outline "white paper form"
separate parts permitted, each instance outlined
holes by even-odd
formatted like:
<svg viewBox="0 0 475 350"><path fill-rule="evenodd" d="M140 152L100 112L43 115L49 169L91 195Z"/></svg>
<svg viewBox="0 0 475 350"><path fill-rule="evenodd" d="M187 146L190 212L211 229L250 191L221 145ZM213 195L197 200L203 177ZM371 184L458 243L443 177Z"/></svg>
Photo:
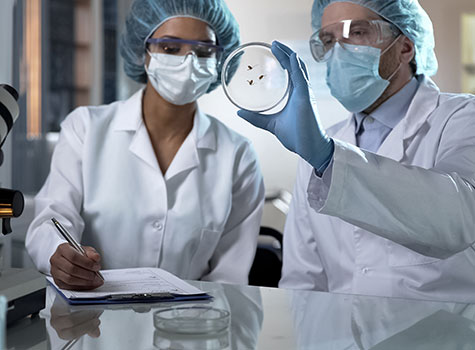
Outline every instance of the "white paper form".
<svg viewBox="0 0 475 350"><path fill-rule="evenodd" d="M131 268L125 269L102 270L101 272L105 280L102 286L92 291L75 291L60 289L54 282L53 277L47 276L48 280L69 299L99 299L109 296L126 294L161 293L170 293L176 295L196 295L205 294L203 291L189 284L172 274L159 268Z"/></svg>

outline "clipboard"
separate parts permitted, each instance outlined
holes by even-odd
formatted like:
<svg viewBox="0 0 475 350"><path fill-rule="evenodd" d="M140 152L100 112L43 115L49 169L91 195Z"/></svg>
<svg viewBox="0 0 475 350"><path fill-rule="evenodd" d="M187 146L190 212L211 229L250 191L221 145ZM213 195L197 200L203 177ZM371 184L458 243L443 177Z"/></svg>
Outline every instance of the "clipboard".
<svg viewBox="0 0 475 350"><path fill-rule="evenodd" d="M59 288L55 283L52 277L47 276L47 280L68 303L72 305L145 303L170 302L197 301L210 300L212 297L199 289L191 285L172 274L164 270L157 268L133 268L131 269L123 269L105 270L101 271L105 279L104 285L94 290L85 292L81 291L72 291Z"/></svg>

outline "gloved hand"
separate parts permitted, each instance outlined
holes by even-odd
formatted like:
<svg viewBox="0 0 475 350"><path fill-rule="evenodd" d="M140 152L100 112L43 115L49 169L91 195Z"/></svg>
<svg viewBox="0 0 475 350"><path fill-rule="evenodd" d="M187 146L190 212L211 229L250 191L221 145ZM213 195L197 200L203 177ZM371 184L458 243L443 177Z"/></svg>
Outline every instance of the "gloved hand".
<svg viewBox="0 0 475 350"><path fill-rule="evenodd" d="M290 48L281 43L274 41L272 45L272 51L284 69L288 70L291 81L291 89L288 103L282 111L272 115L265 115L244 110L239 110L238 115L255 126L266 130L274 134L285 147L291 151L298 154L316 169L319 174L323 172L333 156L334 147L333 140L327 136L319 122L315 99L310 89L305 65Z"/></svg>

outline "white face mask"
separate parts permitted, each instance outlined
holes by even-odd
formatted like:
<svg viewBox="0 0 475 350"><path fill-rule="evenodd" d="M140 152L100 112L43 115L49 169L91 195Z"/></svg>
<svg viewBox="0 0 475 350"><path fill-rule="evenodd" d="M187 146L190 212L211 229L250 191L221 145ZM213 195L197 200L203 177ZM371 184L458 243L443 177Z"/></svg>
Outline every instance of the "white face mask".
<svg viewBox="0 0 475 350"><path fill-rule="evenodd" d="M168 54L152 53L149 66L144 66L151 84L160 95L169 102L176 105L184 105L193 102L206 93L211 84L217 80L217 60L214 58L198 58L193 54L189 54L184 57Z"/></svg>

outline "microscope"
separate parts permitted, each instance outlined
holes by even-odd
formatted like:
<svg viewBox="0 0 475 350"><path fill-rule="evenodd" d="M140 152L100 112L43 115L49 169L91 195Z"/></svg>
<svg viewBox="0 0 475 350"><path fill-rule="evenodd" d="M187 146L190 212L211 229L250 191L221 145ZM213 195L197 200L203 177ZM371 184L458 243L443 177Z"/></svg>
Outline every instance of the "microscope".
<svg viewBox="0 0 475 350"><path fill-rule="evenodd" d="M7 325L27 316L36 314L45 307L46 281L44 276L34 269L22 269L6 268L0 267L0 294L6 296L8 302ZM14 88L5 84L0 84L0 167L3 162L3 152L1 148L7 136L19 115L18 94ZM23 194L19 191L4 188L0 188L0 218L2 221L2 234L6 235L12 232L10 220L18 217L22 214L24 207L24 199Z"/></svg>
<svg viewBox="0 0 475 350"><path fill-rule="evenodd" d="M19 107L17 103L18 97L17 91L12 87L2 83L0 86L0 167L3 163L3 152L1 148L5 141L8 134L12 128L14 123L18 117L19 113ZM18 217L22 214L24 207L24 198L22 193L18 191L2 188L0 188L0 217L2 220L2 233L5 235L11 233L10 219L14 217Z"/></svg>

